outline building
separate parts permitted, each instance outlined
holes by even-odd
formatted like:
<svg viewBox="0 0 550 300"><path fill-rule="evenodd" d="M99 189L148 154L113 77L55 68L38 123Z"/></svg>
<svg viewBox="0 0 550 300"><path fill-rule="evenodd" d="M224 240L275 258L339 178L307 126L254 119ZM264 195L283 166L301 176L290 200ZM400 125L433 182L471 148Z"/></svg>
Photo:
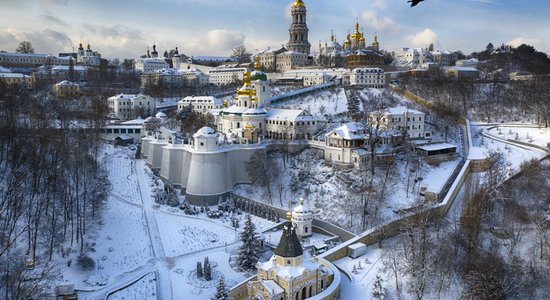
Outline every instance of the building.
<svg viewBox="0 0 550 300"><path fill-rule="evenodd" d="M466 67L454 66L456 67L451 67L447 69L446 68L445 75L447 78L460 79L478 79L480 75L480 71L473 67Z"/></svg>
<svg viewBox="0 0 550 300"><path fill-rule="evenodd" d="M147 85L157 85L163 87L182 87L183 78L182 74L176 69L170 68L163 68L140 75L141 85L143 88Z"/></svg>
<svg viewBox="0 0 550 300"><path fill-rule="evenodd" d="M296 233L300 239L311 237L313 233L312 229L313 215L313 211L309 207L304 204L304 200L302 197L300 200L300 204L293 209L292 218L291 217L292 224L296 231Z"/></svg>
<svg viewBox="0 0 550 300"><path fill-rule="evenodd" d="M4 73L0 73L0 80L5 84L8 86L20 86L25 87L30 89L34 88L35 81L35 77L31 75L27 75L19 73L16 73L6 72Z"/></svg>
<svg viewBox="0 0 550 300"><path fill-rule="evenodd" d="M101 56L98 51L93 51L89 43L85 51L81 42L79 46L77 54L77 63L81 65L92 66L99 66L100 64Z"/></svg>
<svg viewBox="0 0 550 300"><path fill-rule="evenodd" d="M387 130L391 130L406 133L409 139L431 139L431 132L425 130L425 113L418 111L409 109L405 107L396 107L394 108L389 108L382 111L374 112L369 116L371 120L371 124L375 124L380 120L381 127Z"/></svg>
<svg viewBox="0 0 550 300"><path fill-rule="evenodd" d="M325 160L339 164L348 165L352 165L357 168L361 168L365 166L369 163L372 156L369 147L369 132L364 124L352 122L346 123L332 130L325 135L325 143L323 147ZM397 145L401 142L401 136L400 132L394 131L384 131L379 134L380 140L375 155L375 164L379 165L386 164L392 161L394 156L393 147Z"/></svg>
<svg viewBox="0 0 550 300"><path fill-rule="evenodd" d="M210 82L209 75L202 72L200 69L196 68L192 68L188 69L180 69L179 71L181 75L184 82L185 83L192 86L204 86L209 84Z"/></svg>
<svg viewBox="0 0 550 300"><path fill-rule="evenodd" d="M59 81L67 80L73 82L81 82L86 81L89 74L89 67L85 66L68 66L63 65L54 67L46 66L41 66L35 74L37 77Z"/></svg>
<svg viewBox="0 0 550 300"><path fill-rule="evenodd" d="M209 83L222 86L225 85L235 84L243 81L244 77L244 73L247 72L247 68L235 68L222 67L216 68L208 71L209 79Z"/></svg>
<svg viewBox="0 0 550 300"><path fill-rule="evenodd" d="M326 123L318 117L311 115L308 111L299 109L271 109L267 112L266 117L265 134L267 138L276 139L294 140L307 139L311 139Z"/></svg>
<svg viewBox="0 0 550 300"><path fill-rule="evenodd" d="M306 55L306 59L310 52L311 45L308 40L308 36L309 30L307 26L307 9L305 3L301 0L295 0L291 7L291 14L292 22L289 29L289 41L287 45L287 49L292 52L296 52L301 53Z"/></svg>
<svg viewBox="0 0 550 300"><path fill-rule="evenodd" d="M205 65L210 66L217 66L221 65L225 63L236 63L237 59L232 57L218 56L193 56L189 58L188 63L193 64Z"/></svg>
<svg viewBox="0 0 550 300"><path fill-rule="evenodd" d="M109 109L111 116L120 119L125 120L129 120L135 117L143 116L150 116L155 114L156 110L156 99L146 95L140 94L121 94L108 98L108 103Z"/></svg>
<svg viewBox="0 0 550 300"><path fill-rule="evenodd" d="M323 265L318 261L310 257L309 253L304 252L295 228L292 222L292 213L288 212L288 222L284 225L283 232L278 245L271 259L263 263L259 262L256 267L258 271L257 278L248 282L247 286L249 299L280 300L288 300L312 298L328 288L333 282L335 277L333 270ZM324 297L318 299L334 299L334 295L328 295Z"/></svg>
<svg viewBox="0 0 550 300"><path fill-rule="evenodd" d="M66 80L65 80L58 83L53 86L53 92L56 96L61 97L75 97L80 96L80 86L76 83L71 82Z"/></svg>
<svg viewBox="0 0 550 300"><path fill-rule="evenodd" d="M384 70L379 68L356 68L351 71L344 74L342 81L343 85L353 87L383 88L384 88L385 84L385 78L386 78Z"/></svg>
<svg viewBox="0 0 550 300"><path fill-rule="evenodd" d="M277 66L277 70L282 71L292 70L293 69L306 66L308 63L308 55L304 53L293 51L288 51L277 55L277 60L276 62Z"/></svg>
<svg viewBox="0 0 550 300"><path fill-rule="evenodd" d="M470 58L472 59L457 60L455 64L456 66L467 67L475 67L479 64L479 60L475 58Z"/></svg>
<svg viewBox="0 0 550 300"><path fill-rule="evenodd" d="M397 66L404 67L409 69L413 69L418 68L425 64L429 62L433 62L432 53L426 49L422 48L400 48L395 55L393 64Z"/></svg>
<svg viewBox="0 0 550 300"><path fill-rule="evenodd" d="M261 68L264 70L269 71L273 71L277 70L277 61L278 55L279 55L288 51L288 49L283 45L280 49L276 50L273 50L269 48L265 50L259 52L253 55L253 59L257 59L255 58L259 56Z"/></svg>
<svg viewBox="0 0 550 300"><path fill-rule="evenodd" d="M135 70L143 73L147 73L159 70L164 69L170 68L169 60L171 63L171 59L163 57L159 57L159 53L156 49L156 45L153 43L153 50L151 53L148 47L147 53L141 57L135 60L134 63Z"/></svg>
<svg viewBox="0 0 550 300"><path fill-rule="evenodd" d="M205 114L210 110L215 109L221 109L225 106L221 99L211 96L188 96L178 102L177 106L178 110L182 110L186 107L191 106L193 107L193 111L200 113Z"/></svg>
<svg viewBox="0 0 550 300"><path fill-rule="evenodd" d="M0 52L0 66L11 68L35 68L44 65L63 65L68 66L72 60L74 64L74 58L70 57L58 57L47 54L30 54L18 53Z"/></svg>
<svg viewBox="0 0 550 300"><path fill-rule="evenodd" d="M452 66L456 63L457 59L457 55L454 53L450 51L444 50L439 50L435 51L432 51L431 54L434 63L437 63L439 66L444 67Z"/></svg>

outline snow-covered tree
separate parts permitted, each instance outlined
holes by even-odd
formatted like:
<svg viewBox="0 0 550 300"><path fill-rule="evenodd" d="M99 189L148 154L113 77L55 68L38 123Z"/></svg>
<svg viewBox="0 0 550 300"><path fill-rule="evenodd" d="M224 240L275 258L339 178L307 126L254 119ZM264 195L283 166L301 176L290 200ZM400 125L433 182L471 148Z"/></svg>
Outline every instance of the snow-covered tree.
<svg viewBox="0 0 550 300"><path fill-rule="evenodd" d="M378 274L373 285L372 294L373 297L375 298L384 299L385 293L385 288L383 288L382 284L382 280L380 276Z"/></svg>
<svg viewBox="0 0 550 300"><path fill-rule="evenodd" d="M211 281L212 279L211 264L210 266L209 258L207 257L205 257L203 267L203 275L205 280L207 281Z"/></svg>
<svg viewBox="0 0 550 300"><path fill-rule="evenodd" d="M225 282L223 275L219 280L216 289L216 294L210 299L215 300L230 300L227 288Z"/></svg>
<svg viewBox="0 0 550 300"><path fill-rule="evenodd" d="M199 262L201 261L197 262L196 269L196 274L198 278L202 278L203 276L203 270L201 262Z"/></svg>
<svg viewBox="0 0 550 300"><path fill-rule="evenodd" d="M254 270L255 266L259 259L260 255L260 243L257 237L256 238L255 226L253 223L250 215L247 215L243 230L240 235L241 239L243 243L238 251L237 264L239 266L239 270L243 272L246 271Z"/></svg>

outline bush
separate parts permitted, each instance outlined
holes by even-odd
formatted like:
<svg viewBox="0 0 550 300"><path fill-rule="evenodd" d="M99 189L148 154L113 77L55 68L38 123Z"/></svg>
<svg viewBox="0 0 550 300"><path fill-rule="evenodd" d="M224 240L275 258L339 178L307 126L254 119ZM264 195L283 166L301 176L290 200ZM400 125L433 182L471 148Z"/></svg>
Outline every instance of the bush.
<svg viewBox="0 0 550 300"><path fill-rule="evenodd" d="M93 270L95 267L95 260L87 256L79 256L77 260L77 264L81 270L86 271Z"/></svg>

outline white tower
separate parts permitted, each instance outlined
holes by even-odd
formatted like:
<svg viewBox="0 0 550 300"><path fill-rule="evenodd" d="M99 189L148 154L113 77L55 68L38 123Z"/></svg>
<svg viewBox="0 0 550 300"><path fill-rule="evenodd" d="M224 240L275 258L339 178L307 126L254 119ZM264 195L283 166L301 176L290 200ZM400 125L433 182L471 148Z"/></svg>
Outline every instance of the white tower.
<svg viewBox="0 0 550 300"><path fill-rule="evenodd" d="M309 207L304 204L304 200L302 197L300 200L300 205L294 208L292 215L292 223L294 227L295 225L297 235L301 238L310 237L312 234L312 228L313 214Z"/></svg>
<svg viewBox="0 0 550 300"><path fill-rule="evenodd" d="M218 135L213 128L206 127L202 127L198 132L193 135L194 139L194 149L198 151L204 152L215 151L218 146L217 140L218 142Z"/></svg>

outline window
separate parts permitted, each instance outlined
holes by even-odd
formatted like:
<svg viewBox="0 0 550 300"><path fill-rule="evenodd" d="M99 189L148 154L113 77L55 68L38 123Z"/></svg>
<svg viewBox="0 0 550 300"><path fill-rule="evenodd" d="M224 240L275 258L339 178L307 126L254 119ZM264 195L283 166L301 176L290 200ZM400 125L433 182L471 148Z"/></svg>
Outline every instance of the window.
<svg viewBox="0 0 550 300"><path fill-rule="evenodd" d="M204 146L204 142L202 142L201 141L200 146Z"/></svg>

